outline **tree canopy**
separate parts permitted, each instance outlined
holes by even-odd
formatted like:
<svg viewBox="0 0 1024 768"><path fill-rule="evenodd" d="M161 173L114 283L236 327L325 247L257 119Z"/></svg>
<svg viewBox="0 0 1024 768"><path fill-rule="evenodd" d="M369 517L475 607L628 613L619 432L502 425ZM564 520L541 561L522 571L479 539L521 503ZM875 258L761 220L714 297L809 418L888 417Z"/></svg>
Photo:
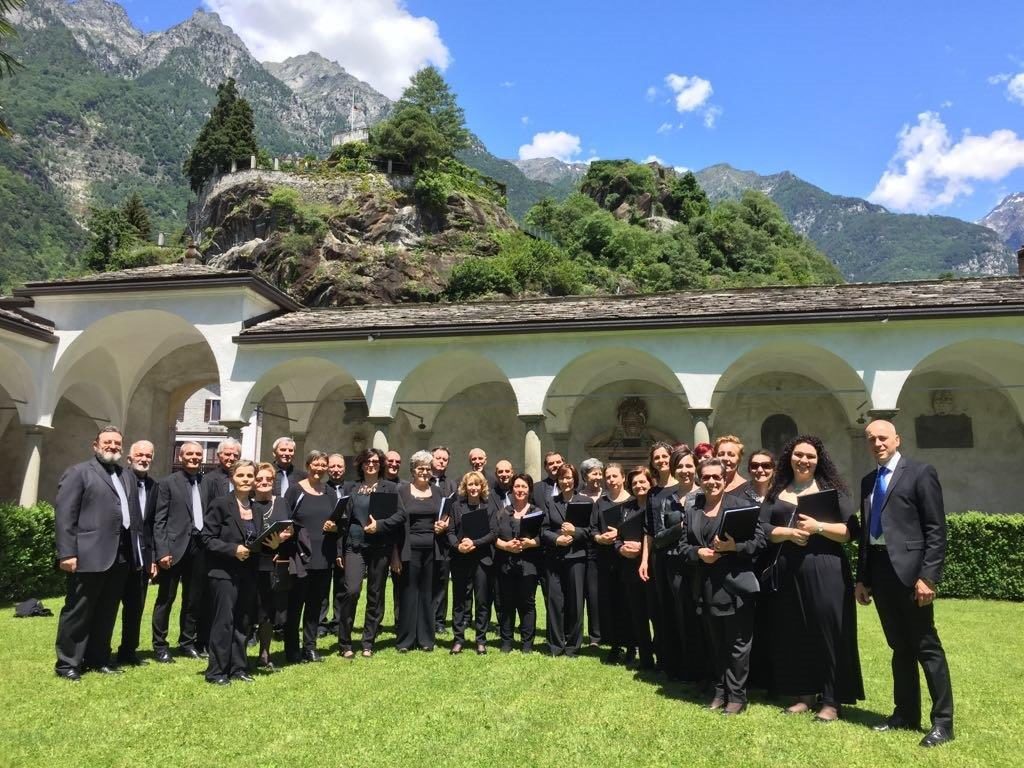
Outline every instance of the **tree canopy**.
<svg viewBox="0 0 1024 768"><path fill-rule="evenodd" d="M0 0L0 42L17 34L7 17L10 13L24 4L24 0ZM20 65L15 58L0 48L0 77L11 76ZM10 135L10 130L3 119L3 109L0 105L0 136L6 137Z"/></svg>
<svg viewBox="0 0 1024 768"><path fill-rule="evenodd" d="M216 167L224 168L230 165L231 161L257 154L258 150L252 109L248 101L238 95L236 84L232 77L217 87L217 102L211 111L210 117L202 128L182 169L189 179L192 190L197 192L213 174Z"/></svg>

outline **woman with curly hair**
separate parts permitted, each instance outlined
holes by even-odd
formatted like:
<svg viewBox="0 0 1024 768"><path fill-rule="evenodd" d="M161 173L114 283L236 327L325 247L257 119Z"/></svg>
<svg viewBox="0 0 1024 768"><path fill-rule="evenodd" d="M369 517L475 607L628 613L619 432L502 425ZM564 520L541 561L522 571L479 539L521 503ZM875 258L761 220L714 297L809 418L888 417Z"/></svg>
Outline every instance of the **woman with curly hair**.
<svg viewBox="0 0 1024 768"><path fill-rule="evenodd" d="M775 691L795 698L785 713L796 714L809 711L817 698L821 698L816 720L829 723L839 717L841 703L854 703L864 696L857 646L855 606L851 571L842 545L857 535L858 524L848 492L820 438L804 434L791 440L782 451L775 480L762 508L761 521L767 539L778 546L779 592L775 595L771 637L771 656ZM799 497L832 489L837 490L840 522L825 522L800 513L797 508Z"/></svg>

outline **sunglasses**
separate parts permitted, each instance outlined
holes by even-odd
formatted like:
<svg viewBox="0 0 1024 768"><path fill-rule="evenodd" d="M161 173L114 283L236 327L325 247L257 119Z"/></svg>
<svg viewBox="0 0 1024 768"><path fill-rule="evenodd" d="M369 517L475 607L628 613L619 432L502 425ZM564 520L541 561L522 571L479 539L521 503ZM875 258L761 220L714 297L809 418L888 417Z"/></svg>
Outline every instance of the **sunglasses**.
<svg viewBox="0 0 1024 768"><path fill-rule="evenodd" d="M749 469L760 469L767 470L774 469L774 464L770 462L751 462L749 465Z"/></svg>
<svg viewBox="0 0 1024 768"><path fill-rule="evenodd" d="M701 475L701 481L719 481L723 480L723 475L719 474L712 475Z"/></svg>

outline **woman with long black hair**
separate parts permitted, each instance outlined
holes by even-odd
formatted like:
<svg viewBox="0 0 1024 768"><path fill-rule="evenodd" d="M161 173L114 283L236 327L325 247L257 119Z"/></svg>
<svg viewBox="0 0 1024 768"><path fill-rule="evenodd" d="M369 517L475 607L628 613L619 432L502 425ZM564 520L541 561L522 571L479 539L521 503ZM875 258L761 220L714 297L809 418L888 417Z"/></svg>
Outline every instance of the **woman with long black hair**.
<svg viewBox="0 0 1024 768"><path fill-rule="evenodd" d="M842 703L853 703L864 697L857 644L854 586L850 568L842 545L860 532L853 504L833 462L819 437L803 434L790 441L782 451L775 481L761 512L762 526L768 539L779 548L777 569L779 590L774 597L771 639L771 656L775 691L794 700L784 711L793 714L809 711L820 697L817 720L827 722L838 719ZM798 512L799 498L827 490L836 490L840 522L820 521Z"/></svg>

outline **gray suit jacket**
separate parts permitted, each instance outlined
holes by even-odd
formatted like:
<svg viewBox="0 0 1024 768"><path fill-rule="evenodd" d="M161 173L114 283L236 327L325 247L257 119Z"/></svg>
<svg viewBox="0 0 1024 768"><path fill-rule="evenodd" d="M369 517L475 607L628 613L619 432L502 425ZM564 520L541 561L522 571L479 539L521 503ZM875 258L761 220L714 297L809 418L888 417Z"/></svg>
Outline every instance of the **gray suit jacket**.
<svg viewBox="0 0 1024 768"><path fill-rule="evenodd" d="M58 562L71 556L78 559L77 571L84 573L98 573L110 569L116 562L122 526L121 506L113 482L121 482L129 505L130 527L134 567L141 567L143 559L143 520L135 489L125 486L122 467L116 467L112 476L98 460L94 458L68 468L59 481L55 509L56 558Z"/></svg>

